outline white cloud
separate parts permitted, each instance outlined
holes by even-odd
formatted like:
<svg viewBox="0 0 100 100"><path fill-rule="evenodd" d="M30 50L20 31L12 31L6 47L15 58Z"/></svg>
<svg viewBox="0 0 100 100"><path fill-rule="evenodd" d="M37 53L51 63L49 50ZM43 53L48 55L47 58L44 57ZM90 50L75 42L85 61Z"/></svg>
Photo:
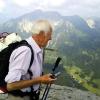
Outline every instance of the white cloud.
<svg viewBox="0 0 100 100"><path fill-rule="evenodd" d="M31 5L32 2L33 4L33 0L13 0L11 1L19 6L25 7Z"/></svg>
<svg viewBox="0 0 100 100"><path fill-rule="evenodd" d="M62 5L65 1L66 0L12 0L13 2L14 3L19 6L23 6L22 7L33 5L31 6L41 7L39 8L44 7L44 8L51 7L57 7Z"/></svg>
<svg viewBox="0 0 100 100"><path fill-rule="evenodd" d="M59 7L63 5L65 1L66 0L42 0L42 3L40 5L45 7L49 7L47 8L52 7Z"/></svg>
<svg viewBox="0 0 100 100"><path fill-rule="evenodd" d="M88 16L100 16L100 12L99 14L100 10L100 0L66 0L66 2L62 5L63 6L59 8L61 9L57 8L59 9L55 9L60 12L64 15L73 15Z"/></svg>
<svg viewBox="0 0 100 100"><path fill-rule="evenodd" d="M44 11L49 11L47 10L51 11L49 10L53 11L57 11L64 15L77 15L84 16L91 15L89 16L93 15L100 16L100 0L0 0L0 10L3 9L4 4L3 1L7 2L7 1L9 2L7 6L6 4L7 8L9 14L9 10L10 11L14 12L15 11L15 9L18 14L22 14L34 11L36 9L40 9ZM14 6L14 11L13 9Z"/></svg>
<svg viewBox="0 0 100 100"><path fill-rule="evenodd" d="M0 0L0 12L2 12L4 7L5 7L5 3L4 0Z"/></svg>
<svg viewBox="0 0 100 100"><path fill-rule="evenodd" d="M98 7L100 4L100 0L91 0L93 1L89 0L82 0L84 1L80 0L12 0L12 2L18 6L24 7L25 9L26 6L32 8L33 6L33 10L36 8L44 9L45 10L56 9L61 10L59 9L65 10L66 8L66 10L70 8L74 10L74 8L75 8L79 9L83 7L84 9L84 7L88 9L89 8L93 9L94 8Z"/></svg>

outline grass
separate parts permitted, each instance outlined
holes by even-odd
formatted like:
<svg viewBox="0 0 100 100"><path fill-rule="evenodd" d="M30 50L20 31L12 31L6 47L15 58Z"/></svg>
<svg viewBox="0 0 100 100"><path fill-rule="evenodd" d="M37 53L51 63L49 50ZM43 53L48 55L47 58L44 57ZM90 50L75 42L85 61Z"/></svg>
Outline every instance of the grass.
<svg viewBox="0 0 100 100"><path fill-rule="evenodd" d="M85 72L81 72L83 71L79 68L75 66L71 67L65 67L66 70L68 74L74 78L74 80L75 80L88 90L98 95L100 95L100 79L95 79L92 81L91 82L91 77L88 76L83 73ZM91 83L94 83L98 85L98 88L93 87L93 84ZM80 77L83 76L85 77ZM82 74L82 75L81 76L81 74Z"/></svg>

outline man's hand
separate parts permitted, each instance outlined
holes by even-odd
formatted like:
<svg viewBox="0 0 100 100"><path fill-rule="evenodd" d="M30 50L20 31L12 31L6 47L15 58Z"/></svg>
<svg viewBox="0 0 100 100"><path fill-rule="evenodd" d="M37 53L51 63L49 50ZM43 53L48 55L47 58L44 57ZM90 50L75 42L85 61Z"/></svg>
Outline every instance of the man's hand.
<svg viewBox="0 0 100 100"><path fill-rule="evenodd" d="M54 83L55 80L57 80L57 78L52 78L52 76L51 78L52 74L47 74L40 77L40 79L41 83L46 84L50 84Z"/></svg>

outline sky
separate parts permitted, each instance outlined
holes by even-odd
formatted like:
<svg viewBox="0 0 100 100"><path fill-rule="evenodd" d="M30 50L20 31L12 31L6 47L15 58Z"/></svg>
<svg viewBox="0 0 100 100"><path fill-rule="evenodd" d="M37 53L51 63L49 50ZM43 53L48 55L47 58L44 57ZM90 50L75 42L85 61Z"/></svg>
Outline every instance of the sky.
<svg viewBox="0 0 100 100"><path fill-rule="evenodd" d="M100 17L100 0L0 0L0 16L13 17L13 18L16 17L20 16L27 13L31 12L37 9L40 9L44 11L56 11L60 13L60 14L65 16L78 15L82 17L88 17L95 16Z"/></svg>

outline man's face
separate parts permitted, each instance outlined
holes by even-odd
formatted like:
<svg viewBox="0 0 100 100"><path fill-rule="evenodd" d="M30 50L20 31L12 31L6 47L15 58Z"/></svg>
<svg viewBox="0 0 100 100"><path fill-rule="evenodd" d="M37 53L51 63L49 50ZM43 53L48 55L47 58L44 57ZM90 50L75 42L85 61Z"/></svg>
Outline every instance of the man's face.
<svg viewBox="0 0 100 100"><path fill-rule="evenodd" d="M43 37L42 47L46 47L48 43L48 40L49 42L52 38L51 35L52 37L52 32L48 32L46 35L44 32L44 39Z"/></svg>

